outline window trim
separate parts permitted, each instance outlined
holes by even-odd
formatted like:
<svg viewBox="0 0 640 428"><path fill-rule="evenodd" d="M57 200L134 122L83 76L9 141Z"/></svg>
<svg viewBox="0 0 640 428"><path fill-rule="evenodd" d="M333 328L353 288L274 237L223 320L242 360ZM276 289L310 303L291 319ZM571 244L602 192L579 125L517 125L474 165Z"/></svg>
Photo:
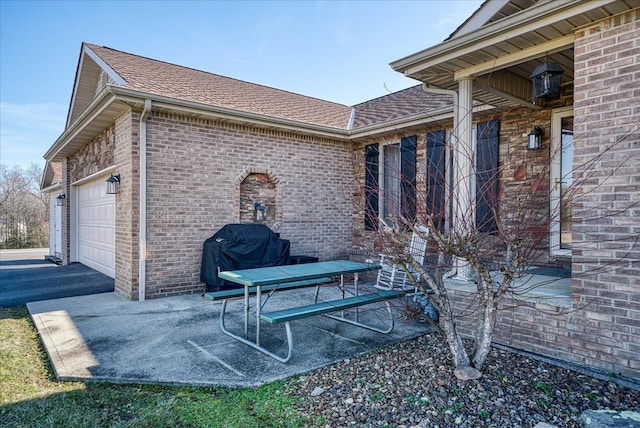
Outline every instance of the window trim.
<svg viewBox="0 0 640 428"><path fill-rule="evenodd" d="M573 107L565 107L567 108L555 109L552 112L550 154L551 160L550 165L549 184L550 188L549 219L549 252L552 257L569 257L573 254L571 249L562 249L560 237L560 188L557 184L561 177L561 157L552 155L555 153L560 153L562 138L562 119L568 117L574 116Z"/></svg>

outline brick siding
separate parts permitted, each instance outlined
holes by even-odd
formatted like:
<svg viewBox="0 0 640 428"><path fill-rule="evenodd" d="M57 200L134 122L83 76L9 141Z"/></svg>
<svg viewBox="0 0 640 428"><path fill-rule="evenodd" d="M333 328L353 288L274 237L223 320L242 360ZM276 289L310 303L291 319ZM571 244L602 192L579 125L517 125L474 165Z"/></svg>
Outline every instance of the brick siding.
<svg viewBox="0 0 640 428"><path fill-rule="evenodd" d="M147 267L146 298L200 292L205 288L199 279L203 242L223 226L240 220L241 183L250 173L267 174L277 184L276 222L270 226L284 238L291 241L291 253L314 256L326 260L348 257L351 241L350 215L352 204L350 189L352 180L349 143L297 136L284 133L154 112L147 122L147 220ZM133 253L123 258L138 260ZM128 239L119 235L119 242ZM136 211L131 222L136 222ZM124 189L125 196L131 190Z"/></svg>
<svg viewBox="0 0 640 428"><path fill-rule="evenodd" d="M579 165L596 157L596 163L589 168L597 173L582 189L583 197L575 207L573 225L573 290L574 310L567 340L573 351L568 359L635 377L640 378L640 247L637 241L640 230L640 40L640 8L593 24L576 32L575 46L575 142L574 163Z"/></svg>
<svg viewBox="0 0 640 428"><path fill-rule="evenodd" d="M640 26L640 12L636 10L594 24L577 32L575 45L574 162L577 166L596 159L596 163L589 167L594 173L581 189L582 196L573 207L573 229L571 305L566 307L529 303L507 297L501 304L497 317L495 342L542 355L598 369L606 373L619 373L630 378L640 378L640 247L637 240L640 235L640 169L640 42L637 37ZM452 289L456 309L473 313L472 293ZM464 334L472 335L473 315L460 318L457 324ZM518 131L503 129L507 134L516 135ZM540 118L546 129L548 120ZM503 117L503 126L509 122Z"/></svg>

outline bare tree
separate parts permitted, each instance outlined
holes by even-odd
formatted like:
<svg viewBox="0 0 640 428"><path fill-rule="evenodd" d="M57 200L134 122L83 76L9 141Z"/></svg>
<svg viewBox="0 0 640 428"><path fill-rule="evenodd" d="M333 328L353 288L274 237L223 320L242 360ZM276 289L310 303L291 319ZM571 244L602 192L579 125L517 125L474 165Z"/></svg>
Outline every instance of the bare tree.
<svg viewBox="0 0 640 428"><path fill-rule="evenodd" d="M5 165L0 165L0 248L30 248L45 247L48 242L48 200L39 189L40 181L43 171L41 167L33 163L27 172L18 167L9 168Z"/></svg>
<svg viewBox="0 0 640 428"><path fill-rule="evenodd" d="M543 156L526 151L516 155L503 154L497 163L486 157L497 156L497 140L495 150L466 151L455 141L443 141L445 159L430 159L427 152L427 174L418 174L414 182L403 183L407 187L415 187L414 202L398 197L398 204L415 206L416 210L390 209L391 215L375 212L375 218L368 218L368 224L377 224L377 240L392 262L403 267L421 292L427 294L439 313L439 323L433 323L446 339L458 375L461 370L466 372L465 376L478 377L490 350L500 303L505 296L530 291L531 287L513 287L525 275L530 267L544 260L548 253L550 228L554 220L571 216L566 210L588 196L584 192L586 183L592 182L595 174L603 174L592 167L620 142L602 150L586 164L574 165L571 185L562 190L562 204L550 204L550 167L560 153ZM456 306L448 281L460 278L475 285L471 304L464 307ZM427 241L430 256L426 265L418 264L409 252L409 241L413 232ZM459 328L459 319L472 315L475 320L475 332L470 342L465 342ZM364 187L363 198L366 204L387 197L378 194L377 182L375 188ZM529 174L526 180L504 180L508 176L527 167ZM628 243L627 248L637 248L637 237ZM478 141L489 144L479 130ZM429 169L432 162L437 164L430 174ZM607 172L612 177L616 172L613 168ZM620 165L629 159L618 159ZM530 167L535 156L535 168ZM565 207L561 217L560 206Z"/></svg>

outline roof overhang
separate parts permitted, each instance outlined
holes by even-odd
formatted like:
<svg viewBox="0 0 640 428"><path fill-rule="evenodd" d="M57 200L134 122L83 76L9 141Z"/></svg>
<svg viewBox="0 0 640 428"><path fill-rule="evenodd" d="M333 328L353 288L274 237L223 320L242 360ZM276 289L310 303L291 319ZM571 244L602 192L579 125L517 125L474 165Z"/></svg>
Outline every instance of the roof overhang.
<svg viewBox="0 0 640 428"><path fill-rule="evenodd" d="M56 162L74 154L103 131L113 124L118 116L131 109L143 111L145 100L151 100L154 111L179 114L183 115L260 128L307 135L341 141L356 141L396 132L400 129L408 130L434 123L443 123L451 120L453 112L452 106L395 120L353 130L339 129L298 122L218 107L200 103L146 93L114 85L107 85L72 124L61 134L44 156L48 162ZM494 107L484 106L477 108L484 110Z"/></svg>
<svg viewBox="0 0 640 428"><path fill-rule="evenodd" d="M595 1L573 0L554 0L541 3L473 31L452 38L442 43L393 62L391 67L409 77L440 88L457 89L459 79L474 77L474 99L503 108L525 107L540 108L531 102L532 91L530 77L531 71L545 60L558 63L565 71L563 83L572 82L574 77L573 50L576 29L601 19L633 9L632 0L601 0Z"/></svg>
<svg viewBox="0 0 640 428"><path fill-rule="evenodd" d="M265 116L193 102L146 93L108 84L94 99L81 114L58 138L44 156L47 161L59 161L75 153L99 134L113 124L116 118L127 110L134 109L143 110L145 101L151 99L154 111L159 111L226 122L299 134L303 134L345 141L349 139L349 131Z"/></svg>

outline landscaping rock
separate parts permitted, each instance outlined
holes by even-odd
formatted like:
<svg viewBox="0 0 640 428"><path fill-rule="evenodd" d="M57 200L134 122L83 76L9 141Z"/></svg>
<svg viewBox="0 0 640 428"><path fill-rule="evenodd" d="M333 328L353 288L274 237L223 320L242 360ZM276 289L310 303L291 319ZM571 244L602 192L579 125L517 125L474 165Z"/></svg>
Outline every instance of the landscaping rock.
<svg viewBox="0 0 640 428"><path fill-rule="evenodd" d="M467 366L465 367L460 367L455 369L454 374L458 379L463 381L474 380L478 379L483 376L481 371L471 367Z"/></svg>
<svg viewBox="0 0 640 428"><path fill-rule="evenodd" d="M600 379L499 348L492 348L479 379L463 381L455 377L449 350L441 336L430 334L374 352L346 360L306 373L288 384L287 393L300 398L298 409L307 420L305 426L321 428L346 427L371 428L389 427L418 428L532 428L581 428L578 418L587 409L615 409L623 413L637 412L640 407L640 386L634 389L621 385L619 379ZM312 392L321 390L320 385L325 391L313 397Z"/></svg>
<svg viewBox="0 0 640 428"><path fill-rule="evenodd" d="M579 422L586 428L640 428L640 413L633 411L620 411L622 412L611 410L586 410L580 415Z"/></svg>

